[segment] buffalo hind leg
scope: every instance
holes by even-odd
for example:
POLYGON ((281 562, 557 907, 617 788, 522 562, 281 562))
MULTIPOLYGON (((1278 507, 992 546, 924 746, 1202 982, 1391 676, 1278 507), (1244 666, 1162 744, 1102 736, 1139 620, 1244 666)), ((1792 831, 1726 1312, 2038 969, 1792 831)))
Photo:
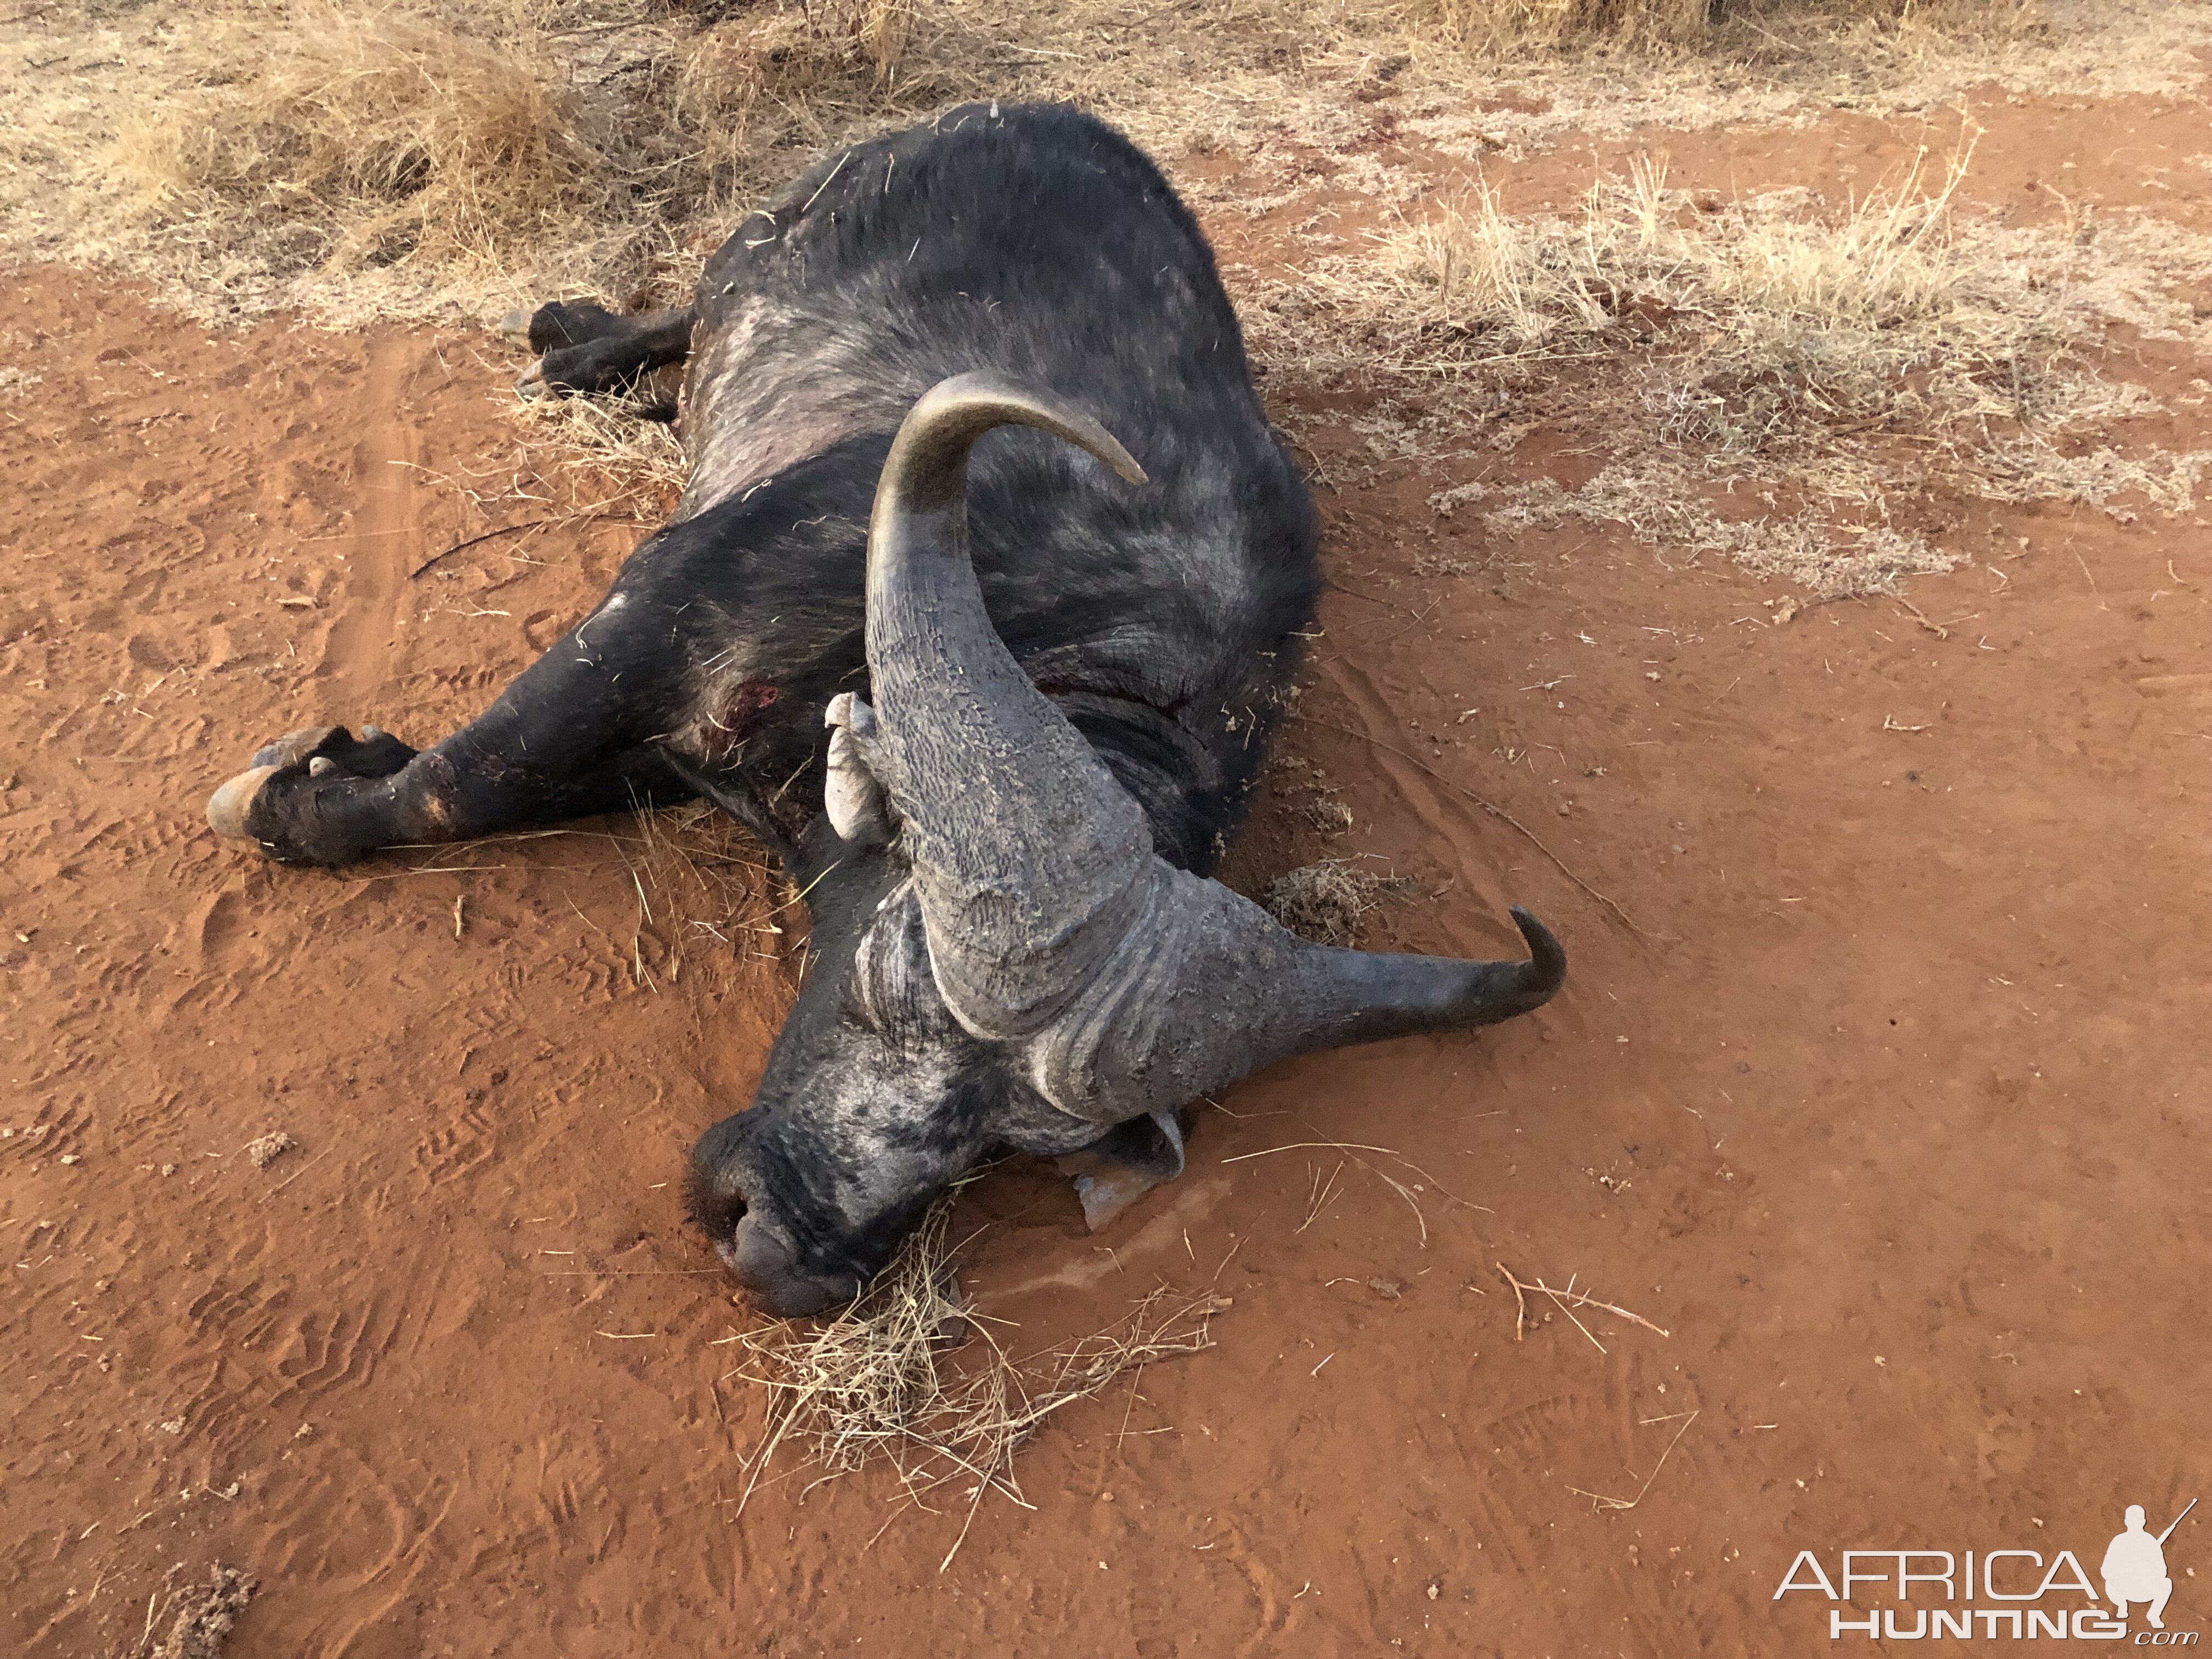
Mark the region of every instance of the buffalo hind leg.
POLYGON ((634 391, 658 369, 682 363, 688 358, 696 313, 689 307, 624 318, 590 301, 552 301, 527 314, 518 309, 501 320, 501 331, 538 355, 538 360, 518 378, 516 388, 526 397, 549 391, 557 394, 603 394, 634 391))

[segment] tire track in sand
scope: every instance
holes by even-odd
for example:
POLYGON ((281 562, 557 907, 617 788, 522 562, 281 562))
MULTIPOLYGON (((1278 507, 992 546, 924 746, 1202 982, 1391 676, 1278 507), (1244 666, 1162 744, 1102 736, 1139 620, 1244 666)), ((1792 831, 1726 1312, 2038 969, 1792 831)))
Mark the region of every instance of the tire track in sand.
POLYGON ((345 558, 344 599, 326 634, 318 678, 336 682, 343 707, 331 706, 327 719, 374 720, 377 702, 386 694, 396 647, 397 611, 407 574, 422 556, 422 476, 417 468, 419 440, 404 400, 420 363, 419 347, 402 335, 383 333, 371 337, 361 410, 365 426, 354 453, 354 471, 361 503, 342 550, 345 558))

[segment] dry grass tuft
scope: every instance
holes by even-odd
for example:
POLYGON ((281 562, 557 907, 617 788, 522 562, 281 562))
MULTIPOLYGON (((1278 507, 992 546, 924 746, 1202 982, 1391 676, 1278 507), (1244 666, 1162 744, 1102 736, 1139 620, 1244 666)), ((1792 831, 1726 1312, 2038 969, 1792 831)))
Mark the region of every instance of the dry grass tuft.
POLYGON ((670 111, 674 124, 698 145, 691 167, 703 173, 702 206, 725 213, 781 181, 762 171, 762 156, 801 140, 827 143, 835 122, 872 104, 909 100, 930 84, 927 77, 902 73, 915 22, 915 0, 816 0, 815 3, 715 23, 674 51, 678 62, 670 111))
POLYGON ((688 459, 670 423, 649 415, 646 406, 626 398, 537 398, 519 404, 514 410, 519 441, 518 465, 541 485, 557 484, 568 509, 580 513, 612 512, 627 514, 645 524, 658 524, 672 512, 688 477, 688 459))
POLYGON ((1809 17, 1834 30, 1861 22, 1890 27, 1905 21, 1991 33, 2029 33, 2045 27, 2045 9, 2041 0, 1837 0, 1815 4, 1731 3, 1731 0, 1406 0, 1404 14, 1422 34, 1449 50, 1490 58, 1517 51, 1618 46, 1648 51, 1671 47, 1723 51, 1776 38, 1761 26, 1787 17, 1801 25, 1809 17))
POLYGON ((1262 897, 1263 907, 1283 926, 1304 938, 1325 945, 1348 947, 1356 944, 1363 918, 1377 908, 1384 897, 1402 895, 1414 885, 1408 878, 1378 876, 1350 860, 1329 859, 1285 872, 1268 885, 1262 897))
MULTIPOLYGON (((325 0, 216 0, 152 24, 99 155, 103 166, 75 189, 79 226, 51 234, 80 257, 104 255, 178 279, 204 310, 253 311, 304 302, 338 319, 493 308, 509 300, 587 289, 629 302, 681 292, 738 213, 838 138, 944 95, 954 83, 909 67, 916 0, 823 0, 745 8, 626 5, 619 0, 395 0, 356 8, 325 0)), ((81 125, 64 106, 34 96, 29 109, 57 161, 81 125)))
POLYGON ((1503 428, 1491 447, 1509 447, 1533 423, 1551 424, 1614 459, 1577 490, 1545 479, 1506 488, 1478 478, 1436 490, 1430 503, 1442 517, 1479 501, 1486 526, 1507 536, 1573 519, 1623 525, 1658 546, 1722 556, 1827 595, 1892 590, 1900 575, 1945 569, 1957 560, 1892 514, 1917 511, 1929 490, 1995 501, 2070 500, 2124 513, 2119 497, 2172 511, 2193 499, 2196 459, 2160 453, 2129 459, 2084 443, 2118 420, 2160 408, 2151 393, 2097 372, 2106 330, 2118 324, 2166 338, 2202 341, 2210 333, 2185 302, 2206 240, 2164 227, 2077 220, 2042 228, 2008 228, 1955 210, 1972 145, 1943 165, 1922 156, 1873 190, 1832 210, 1802 189, 1735 200, 1668 188, 1663 165, 1639 157, 1624 177, 1599 178, 1573 213, 1515 216, 1487 183, 1378 231, 1366 248, 1320 259, 1305 285, 1283 284, 1259 310, 1255 335, 1266 349, 1316 376, 1424 385, 1470 436, 1507 403, 1534 420, 1503 428))
POLYGON ((175 219, 220 225, 280 264, 343 271, 421 257, 453 266, 494 266, 609 204, 617 182, 611 160, 532 30, 479 39, 431 11, 325 5, 300 7, 275 38, 249 18, 209 19, 193 45, 212 59, 205 85, 125 120, 110 158, 156 211, 175 219))
POLYGON ((1931 180, 1924 155, 1901 175, 1825 217, 1801 191, 1732 203, 1668 189, 1663 164, 1638 157, 1626 179, 1600 178, 1585 195, 1579 215, 1511 217, 1486 182, 1433 216, 1384 232, 1372 258, 1329 274, 1351 313, 1368 314, 1367 333, 1390 347, 1393 365, 1407 373, 1443 376, 1501 363, 1647 344, 1687 329, 1700 336, 1679 393, 1698 412, 1676 422, 1698 437, 1738 448, 1788 435, 1793 421, 1815 425, 1881 416, 1905 390, 1902 377, 1964 347, 1977 365, 2011 362, 2033 331, 2033 316, 1984 303, 1953 241, 1950 204, 1966 167, 1964 155, 1931 180))
POLYGON ((826 1480, 886 1461, 896 1469, 907 1501, 921 1509, 947 1483, 965 1482, 969 1518, 993 1488, 1028 1508, 1012 1466, 1015 1452, 1054 1412, 1102 1393, 1118 1378, 1150 1363, 1195 1352, 1211 1346, 1210 1320, 1231 1304, 1224 1296, 1153 1291, 1116 1327, 1024 1358, 1011 1358, 982 1318, 963 1308, 952 1275, 960 1249, 949 1242, 953 1198, 936 1205, 872 1288, 842 1315, 815 1327, 781 1322, 739 1338, 755 1365, 731 1373, 773 1391, 762 1442, 749 1461, 748 1500, 780 1449, 795 1445, 826 1480))

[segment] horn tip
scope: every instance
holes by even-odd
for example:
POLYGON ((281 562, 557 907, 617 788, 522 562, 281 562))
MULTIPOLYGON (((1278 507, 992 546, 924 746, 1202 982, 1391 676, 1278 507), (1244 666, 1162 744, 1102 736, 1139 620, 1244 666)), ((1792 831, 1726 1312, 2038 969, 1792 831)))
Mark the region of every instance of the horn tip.
POLYGON ((1510 914, 1532 952, 1529 965, 1535 985, 1541 987, 1547 997, 1564 982, 1566 971, 1566 955, 1556 937, 1533 914, 1519 905, 1510 906, 1510 914))

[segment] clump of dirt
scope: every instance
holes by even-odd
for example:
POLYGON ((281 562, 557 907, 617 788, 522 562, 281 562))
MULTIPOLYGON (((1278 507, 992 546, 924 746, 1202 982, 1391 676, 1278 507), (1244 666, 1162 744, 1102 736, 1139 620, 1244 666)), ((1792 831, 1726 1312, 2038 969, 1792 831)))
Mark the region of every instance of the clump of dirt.
POLYGON ((265 1170, 277 1159, 297 1146, 298 1143, 288 1132, 276 1130, 259 1137, 249 1143, 243 1150, 257 1169, 265 1170))
POLYGON ((1362 919, 1377 908, 1386 897, 1404 896, 1414 885, 1407 878, 1379 876, 1351 860, 1328 859, 1287 872, 1270 883, 1262 897, 1262 905, 1280 924, 1304 938, 1324 945, 1348 947, 1357 944, 1362 919))
POLYGON ((207 1583, 188 1585, 177 1594, 174 1613, 167 1633, 145 1650, 143 1659, 221 1659, 226 1640, 258 1586, 256 1578, 239 1569, 218 1565, 212 1566, 207 1583))

